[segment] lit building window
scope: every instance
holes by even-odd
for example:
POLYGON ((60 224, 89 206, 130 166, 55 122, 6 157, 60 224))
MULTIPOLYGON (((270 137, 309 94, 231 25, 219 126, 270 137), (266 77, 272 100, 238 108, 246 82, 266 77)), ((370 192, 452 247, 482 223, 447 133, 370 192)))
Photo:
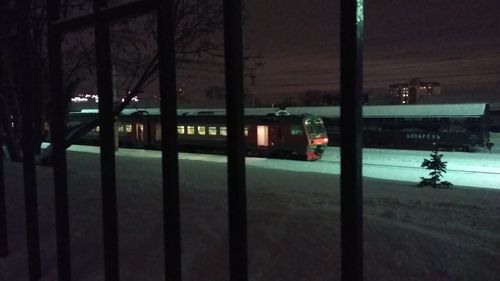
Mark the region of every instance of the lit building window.
POLYGON ((247 136, 248 136, 248 127, 244 127, 244 135, 247 136))

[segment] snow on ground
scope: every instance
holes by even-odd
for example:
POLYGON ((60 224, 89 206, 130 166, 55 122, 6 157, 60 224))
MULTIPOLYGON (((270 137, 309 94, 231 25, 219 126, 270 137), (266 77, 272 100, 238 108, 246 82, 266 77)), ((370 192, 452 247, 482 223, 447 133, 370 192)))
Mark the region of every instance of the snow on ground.
MULTIPOLYGON (((429 151, 365 148, 363 152, 363 176, 373 178, 412 182, 418 182, 421 176, 428 177, 428 171, 420 167, 424 158, 430 159, 429 151)), ((444 151, 442 160, 447 162, 447 172, 442 179, 461 186, 492 188, 500 188, 500 153, 474 152, 448 152, 444 151)), ((291 171, 323 173, 340 175, 340 154, 339 147, 328 147, 321 161, 310 162, 294 161, 260 158, 247 158, 246 165, 258 167, 291 171)), ((202 154, 180 153, 179 159, 226 163, 226 157, 219 155, 202 154)), ((116 154, 121 156, 161 158, 161 152, 149 150, 121 149, 116 154)), ((74 145, 69 150, 94 153, 98 153, 99 149, 95 147, 74 145)))
MULTIPOLYGON (((414 187, 419 178, 427 173, 418 166, 430 152, 364 149, 364 174, 364 193, 365 280, 465 280, 499 280, 500 240, 500 191, 489 188, 469 188, 464 182, 481 182, 480 187, 492 187, 493 183, 485 180, 488 176, 497 177, 497 154, 477 153, 445 153, 443 160, 448 161, 450 170, 445 179, 459 186, 448 190, 414 187), (398 181, 381 179, 401 176, 398 181)), ((340 280, 340 222, 338 149, 329 148, 326 157, 320 161, 310 162, 249 158, 247 162, 249 277, 253 281, 340 280)), ((204 281, 228 280, 228 265, 226 163, 224 155, 183 154, 180 161, 183 280, 204 281)), ((162 230, 161 161, 159 152, 121 149, 117 154, 117 165, 121 280, 163 280, 162 230)), ((73 280, 103 280, 99 155, 95 153, 71 151, 68 155, 68 165, 73 280)), ((27 280, 26 246, 25 239, 21 164, 6 162, 7 207, 11 256, 0 260, 0 281, 27 280)), ((38 166, 38 182, 43 281, 56 280, 56 266, 52 169, 38 166)), ((72 150, 92 150, 92 148, 74 146, 72 150)))

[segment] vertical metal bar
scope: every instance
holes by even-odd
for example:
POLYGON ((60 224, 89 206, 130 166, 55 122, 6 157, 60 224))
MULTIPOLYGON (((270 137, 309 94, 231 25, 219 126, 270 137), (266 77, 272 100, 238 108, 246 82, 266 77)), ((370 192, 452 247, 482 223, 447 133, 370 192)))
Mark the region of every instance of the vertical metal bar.
POLYGON ((163 205, 165 261, 165 280, 174 281, 179 281, 182 279, 181 270, 181 247, 180 224, 179 183, 177 124, 177 107, 175 45, 175 12, 173 9, 174 5, 172 0, 159 0, 159 4, 157 17, 158 25, 159 78, 159 82, 161 99, 161 120, 162 156, 163 198, 163 205))
MULTIPOLYGON (((2 117, 0 117, 0 120, 2 120, 2 124, 0 124, 0 257, 8 257, 8 247, 7 224, 6 203, 5 190, 4 166, 3 162, 4 154, 3 150, 4 138, 4 134, 7 128, 5 128, 3 122, 2 117)), ((0 80, 4 76, 3 69, 0 65, 0 80)), ((6 102, 0 95, 0 104, 6 102)), ((0 3, 0 10, 5 5, 4 3, 0 3)), ((2 58, 0 57, 0 64, 4 64, 2 58)), ((3 54, 0 51, 0 56, 3 54)))
POLYGON ((224 0, 224 24, 225 58, 226 104, 228 135, 227 139, 228 153, 228 200, 229 222, 230 268, 230 280, 244 281, 248 279, 247 234, 246 186, 245 169, 244 124, 243 73, 242 23, 241 12, 241 0, 224 0))
POLYGON ((25 51, 16 53, 17 63, 15 75, 16 83, 19 87, 19 93, 22 99, 21 107, 22 125, 22 141, 23 163, 24 190, 28 256, 29 280, 37 280, 41 275, 40 251, 39 234, 38 209, 36 178, 35 161, 33 145, 33 98, 32 79, 34 78, 33 71, 33 52, 29 36, 29 21, 30 1, 26 0, 16 1, 17 41, 17 49, 25 51), (29 83, 24 83, 22 76, 29 83))
POLYGON ((97 78, 99 102, 100 134, 101 172, 103 219, 104 251, 105 267, 105 280, 109 281, 114 280, 119 280, 119 268, 118 237, 117 214, 116 181, 113 118, 112 69, 110 47, 109 24, 106 20, 99 16, 101 8, 105 8, 107 4, 105 0, 94 0, 95 26, 96 55, 97 67, 97 78))
MULTIPOLYGON (((8 246, 7 225, 6 202, 5 191, 5 187, 4 168, 3 164, 4 152, 3 154, 4 134, 7 129, 4 124, 9 122, 2 120, 4 115, 8 115, 4 111, 0 118, 0 139, 0 257, 8 257, 8 246)), ((0 51, 0 81, 6 78, 5 76, 6 74, 3 65, 3 53, 4 52, 0 51)), ((6 1, 0 1, 0 11, 6 11, 9 3, 6 1)), ((3 26, 5 26, 5 20, 0 18, 0 32, 5 33, 3 26)), ((5 107, 1 104, 8 102, 4 98, 0 96, 0 110, 3 110, 5 107)), ((0 48, 5 48, 5 47, 0 45, 0 48)))
POLYGON ((35 164, 34 154, 32 141, 33 137, 33 131, 32 124, 33 120, 32 111, 33 108, 31 91, 25 86, 23 90, 22 119, 23 135, 22 140, 23 162, 24 191, 27 233, 29 268, 29 280, 37 280, 41 275, 40 252, 39 232, 38 211, 38 206, 35 164))
POLYGON ((341 245, 342 269, 341 280, 346 281, 363 281, 363 261, 362 184, 362 108, 361 104, 362 94, 362 61, 363 39, 363 0, 341 0, 341 129, 341 245))
POLYGON ((66 106, 63 92, 62 71, 62 52, 61 47, 62 39, 62 35, 51 26, 51 23, 59 19, 59 10, 60 4, 59 0, 55 0, 47 2, 48 32, 48 47, 50 78, 51 99, 53 106, 53 112, 50 113, 51 142, 52 148, 52 159, 54 178, 55 208, 56 230, 57 257, 58 273, 58 280, 63 281, 67 281, 71 280, 71 264, 68 201, 67 166, 65 142, 65 112, 66 106))
MULTIPOLYGON (((3 143, 2 136, 0 136, 0 148, 2 151, 0 151, 0 257, 8 257, 8 244, 7 227, 6 206, 5 187, 4 176, 3 155, 3 143)), ((0 133, 4 133, 1 130, 0 133)))

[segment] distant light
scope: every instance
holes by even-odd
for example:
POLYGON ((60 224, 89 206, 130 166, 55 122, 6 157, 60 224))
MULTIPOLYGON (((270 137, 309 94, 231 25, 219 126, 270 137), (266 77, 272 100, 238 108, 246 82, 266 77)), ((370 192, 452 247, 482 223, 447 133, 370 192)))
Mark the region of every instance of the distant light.
POLYGON ((88 102, 88 98, 82 97, 74 97, 70 99, 72 100, 71 101, 75 103, 88 102))

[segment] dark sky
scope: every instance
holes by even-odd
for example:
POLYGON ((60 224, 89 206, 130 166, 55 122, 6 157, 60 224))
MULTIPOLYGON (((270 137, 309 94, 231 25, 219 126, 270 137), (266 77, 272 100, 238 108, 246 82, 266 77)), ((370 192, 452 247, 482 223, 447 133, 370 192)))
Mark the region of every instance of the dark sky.
MULTIPOLYGON (((493 91, 500 78, 500 1, 496 0, 426 0, 412 1, 390 0, 365 0, 365 90, 382 91, 388 84, 406 82, 411 78, 418 77, 424 80, 441 82, 444 90, 450 93, 493 91)), ((285 94, 294 95, 308 89, 336 90, 339 86, 339 31, 340 27, 339 10, 340 0, 248 0, 247 4, 248 10, 248 20, 245 29, 245 43, 253 53, 263 55, 265 64, 257 73, 256 84, 251 88, 255 94, 264 99, 279 99, 285 94)))
MULTIPOLYGON (((419 78, 425 81, 440 82, 444 92, 453 95, 480 95, 477 93, 496 93, 500 102, 500 0, 365 0, 364 92, 383 93, 389 84, 408 82, 411 78, 419 78)), ((263 56, 264 66, 257 70, 254 85, 249 79, 245 81, 247 90, 266 103, 281 102, 289 95, 296 100, 305 90, 318 90, 339 91, 339 62, 340 0, 246 0, 247 18, 244 28, 244 41, 248 54, 263 56)), ((193 105, 204 105, 206 88, 213 85, 224 86, 223 67, 199 66, 194 65, 178 71, 178 83, 186 85, 186 92, 193 105)))

